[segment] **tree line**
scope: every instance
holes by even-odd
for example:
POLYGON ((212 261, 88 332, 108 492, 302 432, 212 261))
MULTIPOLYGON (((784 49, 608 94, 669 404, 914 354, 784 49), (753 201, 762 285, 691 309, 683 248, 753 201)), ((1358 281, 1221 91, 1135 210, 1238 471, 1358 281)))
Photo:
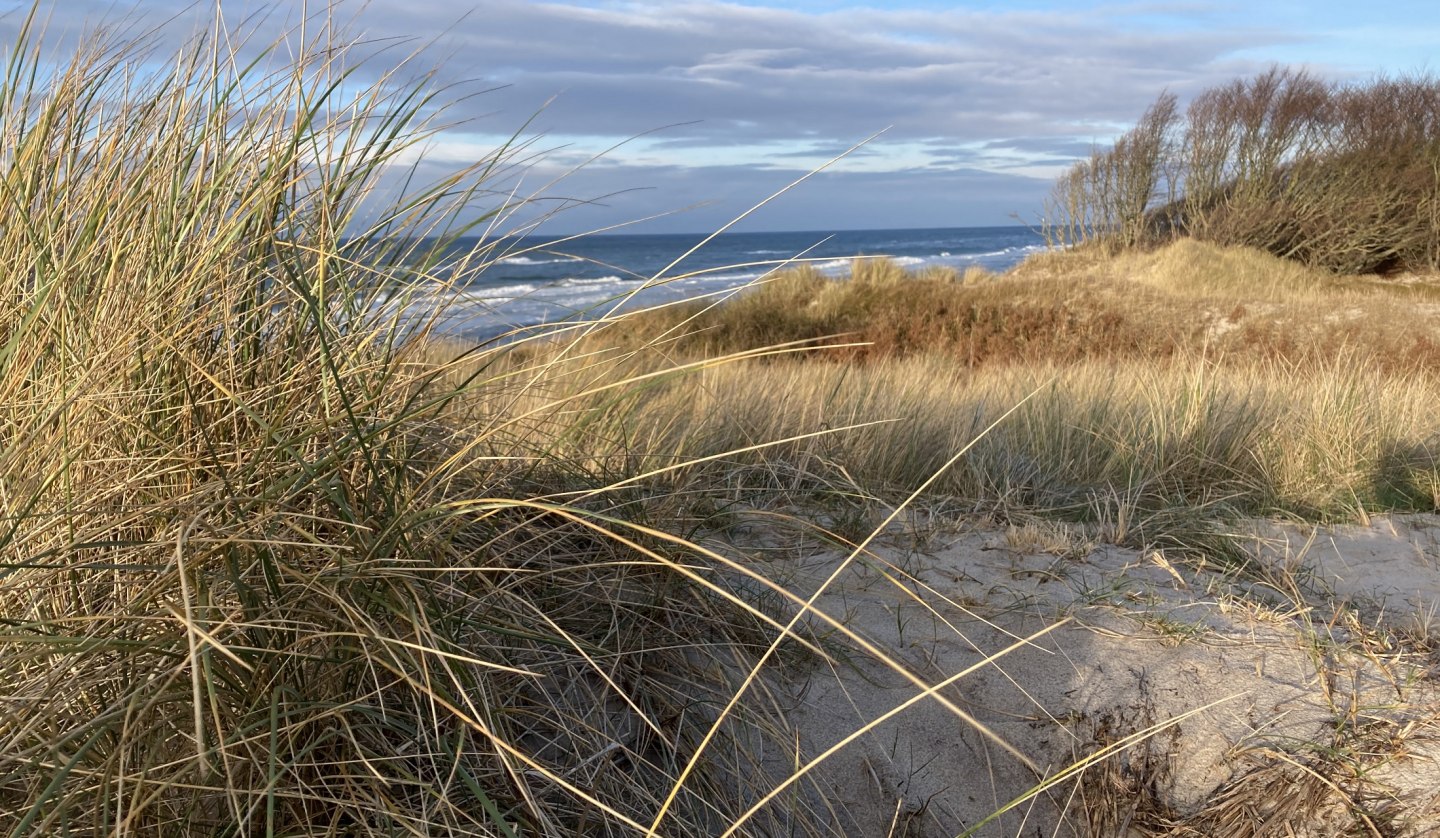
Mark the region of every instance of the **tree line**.
POLYGON ((1206 90, 1182 109, 1175 94, 1165 92, 1110 148, 1097 148, 1058 179, 1046 204, 1041 226, 1052 246, 1092 244, 1123 248, 1144 247, 1184 236, 1225 244, 1251 246, 1343 274, 1440 269, 1440 81, 1427 76, 1381 78, 1359 83, 1328 83, 1305 71, 1276 66, 1256 76, 1206 90))

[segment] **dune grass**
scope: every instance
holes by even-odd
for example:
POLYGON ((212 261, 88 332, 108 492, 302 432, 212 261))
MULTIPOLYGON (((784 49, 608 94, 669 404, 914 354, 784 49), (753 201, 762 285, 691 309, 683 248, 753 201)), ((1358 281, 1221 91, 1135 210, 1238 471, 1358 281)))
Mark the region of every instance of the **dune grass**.
POLYGON ((1430 409, 1440 392, 1434 357, 1439 345, 1429 281, 1399 285, 1371 277, 1335 278, 1253 251, 1182 241, 1160 251, 1098 260, 1086 252, 1043 254, 1000 278, 913 277, 867 264, 849 281, 836 282, 802 270, 778 276, 749 294, 725 304, 677 306, 642 315, 622 329, 600 332, 555 385, 610 369, 657 369, 684 360, 794 341, 813 349, 704 370, 702 375, 662 379, 630 401, 595 407, 594 420, 613 430, 593 438, 596 462, 622 455, 604 440, 625 440, 621 448, 702 455, 844 427, 860 427, 765 449, 764 461, 813 475, 826 473, 877 498, 919 486, 955 450, 1021 398, 1035 394, 1007 424, 986 435, 938 487, 941 493, 995 506, 1045 510, 1064 516, 1105 517, 1118 498, 1151 509, 1212 509, 1218 515, 1294 515, 1322 521, 1349 518, 1380 510, 1432 510, 1440 499, 1440 426, 1430 409))
POLYGON ((1327 293, 1361 314, 1292 330, 1273 309, 1236 315, 1237 291, 1117 277, 1099 267, 1035 263, 1010 276, 903 273, 884 261, 866 260, 849 283, 796 271, 720 307, 684 303, 544 339, 462 348, 437 338, 448 291, 502 256, 482 243, 439 281, 451 237, 504 224, 514 206, 503 199, 464 228, 527 149, 519 140, 470 167, 385 203, 382 177, 403 171, 445 112, 433 89, 393 72, 368 85, 353 74, 356 47, 325 25, 263 49, 218 30, 172 56, 149 41, 90 35, 69 62, 52 68, 32 27, 7 54, 0 111, 0 481, 0 829, 8 834, 431 835, 835 834, 835 803, 807 787, 806 762, 762 661, 804 671, 847 642, 909 681, 916 701, 944 698, 932 684, 768 576, 766 566, 705 541, 736 509, 764 507, 795 521, 813 513, 859 557, 898 499, 1082 518, 1119 540, 1180 539, 1186 510, 1342 515, 1372 508, 1432 508, 1437 494, 1433 379, 1415 305, 1367 287, 1309 290, 1287 280, 1260 301, 1299 318, 1327 293))
MULTIPOLYGON (((409 350, 435 325, 403 314, 412 296, 443 318, 446 285, 429 275, 467 214, 482 228, 502 222, 514 205, 503 200, 481 214, 523 142, 386 204, 381 175, 402 173, 444 112, 425 80, 405 82, 403 67, 368 84, 353 75, 361 57, 331 23, 312 24, 265 48, 221 28, 171 55, 150 39, 89 34, 68 62, 50 65, 32 18, 5 64, 0 111, 0 510, 0 831, 5 834, 232 835, 637 834, 662 815, 664 831, 697 834, 723 830, 749 802, 755 749, 733 745, 732 728, 763 737, 772 714, 761 682, 723 719, 717 714, 755 656, 782 635, 760 581, 679 539, 622 519, 594 474, 567 461, 563 434, 484 456, 509 423, 508 403, 544 389, 545 374, 500 379, 481 370, 457 380, 409 350), (458 397, 489 399, 497 419, 474 427, 443 420, 458 397), (719 734, 698 760, 697 740, 710 727, 719 734), (600 490, 587 505, 563 493, 600 490)), ((497 256, 485 244, 465 256, 449 282, 459 285, 497 256)))
POLYGON ((1002 278, 974 271, 964 276, 935 271, 913 276, 878 259, 858 262, 853 281, 835 282, 806 268, 773 275, 753 292, 724 305, 698 303, 662 309, 632 323, 627 335, 612 331, 607 345, 631 350, 662 334, 671 350, 685 358, 726 353, 793 341, 850 345, 824 354, 827 359, 861 360, 937 353, 966 368, 1015 363, 1042 364, 1102 360, 1150 362, 1197 357, 1300 364, 1329 363, 1361 354, 1372 368, 1400 373, 1433 369, 1440 363, 1440 343, 1431 324, 1440 309, 1440 286, 1426 279, 1406 284, 1370 277, 1337 277, 1255 251, 1183 240, 1156 251, 1106 256, 1097 248, 1039 254, 1002 278))
POLYGON ((405 170, 445 113, 433 90, 394 71, 367 85, 354 73, 361 57, 331 23, 311 24, 266 47, 220 27, 171 55, 152 38, 88 34, 70 60, 53 65, 32 19, 8 53, 0 98, 0 366, 0 830, 9 835, 440 835, 835 834, 841 807, 812 788, 799 738, 784 716, 795 695, 774 689, 772 670, 806 673, 846 643, 880 661, 915 688, 910 701, 943 700, 936 686, 768 576, 764 564, 697 543, 729 500, 730 484, 709 477, 782 440, 748 440, 739 452, 692 450, 661 434, 638 435, 629 407, 753 352, 645 368, 530 339, 437 356, 431 342, 451 292, 501 256, 487 243, 455 258, 454 237, 502 227, 514 209, 505 173, 528 153, 524 141, 387 203, 382 188, 405 170))
POLYGON ((972 371, 939 354, 887 359, 860 365, 815 358, 739 362, 658 384, 627 402, 594 407, 587 452, 597 472, 617 472, 640 451, 673 452, 673 459, 653 458, 655 465, 674 464, 771 440, 796 440, 764 447, 763 455, 725 457, 726 467, 745 459, 752 469, 732 472, 735 477, 787 468, 817 487, 836 480, 852 493, 878 501, 903 493, 927 480, 946 458, 1019 400, 1031 397, 1010 420, 984 436, 962 462, 948 470, 935 491, 990 507, 1045 511, 1078 519, 1101 515, 1119 501, 1150 508, 1213 508, 1216 516, 1286 514, 1314 520, 1348 519, 1381 510, 1432 510, 1440 499, 1440 452, 1433 410, 1440 383, 1431 373, 1379 374, 1358 357, 1305 366, 1269 361, 1226 365, 1201 357, 1167 363, 1090 361, 1067 364, 1005 365, 972 371))

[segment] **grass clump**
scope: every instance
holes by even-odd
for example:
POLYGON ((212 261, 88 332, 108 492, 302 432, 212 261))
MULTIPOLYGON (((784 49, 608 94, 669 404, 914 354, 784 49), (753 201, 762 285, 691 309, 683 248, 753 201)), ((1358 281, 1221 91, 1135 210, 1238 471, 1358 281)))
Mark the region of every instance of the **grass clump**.
POLYGON ((781 273, 725 305, 693 303, 649 312, 631 323, 632 336, 609 334, 600 342, 607 347, 637 349, 645 343, 640 335, 664 334, 668 350, 690 358, 727 354, 798 341, 834 347, 816 357, 853 362, 936 354, 970 370, 1003 365, 1044 365, 1097 361, 1165 363, 1198 356, 1299 365, 1330 364, 1363 356, 1365 364, 1402 375, 1440 366, 1440 341, 1431 325, 1437 309, 1435 283, 1421 279, 1405 285, 1370 276, 1335 277, 1249 248, 1227 248, 1185 239, 1154 251, 1099 258, 1088 252, 1058 251, 1038 255, 999 279, 921 273, 901 280, 868 266, 853 277, 836 282, 807 269, 781 273))
POLYGON ((1097 303, 1092 284, 1021 280, 1000 286, 992 282, 926 274, 899 281, 881 279, 872 267, 850 280, 836 281, 803 269, 779 275, 727 305, 677 307, 648 314, 644 333, 674 332, 673 348, 687 357, 729 353, 797 341, 840 347, 824 354, 832 360, 860 360, 934 352, 949 354, 966 366, 1040 358, 1076 359, 1092 353, 1107 355, 1125 351, 1170 354, 1176 343, 1174 337, 1097 303))
MULTIPOLYGON (((171 56, 150 39, 89 34, 67 64, 44 63, 41 34, 29 24, 9 51, 0 88, 0 322, 0 830, 7 834, 630 834, 664 814, 666 829, 708 833, 739 811, 755 775, 747 751, 724 749, 728 729, 752 711, 744 704, 723 725, 715 714, 754 649, 768 646, 777 630, 740 578, 681 540, 626 526, 602 491, 567 505, 564 491, 605 489, 557 457, 557 445, 503 446, 506 419, 467 427, 443 419, 460 396, 501 404, 544 389, 545 370, 499 379, 472 353, 480 371, 458 376, 413 352, 443 315, 448 287, 428 272, 445 258, 462 210, 500 224, 512 207, 478 208, 523 143, 387 204, 377 192, 444 113, 429 87, 391 73, 367 85, 354 72, 364 57, 328 23, 311 23, 265 49, 220 26, 171 56), (677 788, 709 724, 722 734, 677 788), (431 321, 403 314, 411 302, 436 315, 431 321)), ((495 258, 484 244, 447 266, 457 286, 495 258)))
POLYGON ((863 426, 837 436, 766 449, 768 457, 835 463, 862 486, 895 491, 920 484, 941 462, 1018 400, 1035 393, 1011 418, 975 444, 968 457, 940 481, 940 493, 1022 508, 1085 511, 1095 498, 1117 495, 1171 505, 1204 507, 1222 503, 1231 513, 1347 517, 1363 509, 1434 509, 1434 420, 1425 407, 1438 393, 1433 375, 1383 381, 1341 364, 1310 369, 1263 363, 1228 368, 1203 359, 1159 367, 1139 362, 1005 367, 974 374, 935 355, 856 366, 809 361, 743 365, 711 371, 695 383, 683 381, 641 409, 667 418, 653 432, 697 449, 737 447, 748 439, 786 439, 827 427, 863 426))

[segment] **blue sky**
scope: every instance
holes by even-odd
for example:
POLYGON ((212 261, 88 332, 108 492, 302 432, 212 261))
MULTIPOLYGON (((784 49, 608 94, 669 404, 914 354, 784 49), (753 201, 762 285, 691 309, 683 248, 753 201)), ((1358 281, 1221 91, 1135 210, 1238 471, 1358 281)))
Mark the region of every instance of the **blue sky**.
MULTIPOLYGON (((436 81, 461 93, 500 88, 459 102, 448 116, 465 123, 436 138, 420 168, 430 175, 474 159, 532 118, 538 148, 550 149, 523 178, 520 191, 545 183, 619 142, 623 145, 562 180, 550 194, 599 203, 562 214, 549 227, 564 232, 674 212, 635 229, 654 232, 710 230, 836 153, 881 130, 882 136, 746 221, 747 229, 814 229, 1001 224, 1033 218, 1053 176, 1094 143, 1106 143, 1166 88, 1185 99, 1204 89, 1279 63, 1302 65, 1327 78, 1346 79, 1431 70, 1440 34, 1440 13, 1419 2, 887 2, 647 2, 490 0, 470 6, 450 0, 375 0, 338 5, 358 37, 410 39, 398 53, 429 42, 421 62, 437 66, 436 81)), ((72 28, 128 7, 99 0, 53 0, 46 8, 53 28, 72 28)), ((183 0, 147 0, 137 8, 157 18, 195 9, 183 0)), ((302 8, 299 3, 268 4, 276 28, 302 8)), ((220 0, 226 16, 238 20, 261 4, 220 0)), ((0 18, 0 38, 16 23, 12 14, 0 18)), ((0 10, 27 4, 0 0, 0 10)), ((379 72, 384 55, 365 69, 379 72)))

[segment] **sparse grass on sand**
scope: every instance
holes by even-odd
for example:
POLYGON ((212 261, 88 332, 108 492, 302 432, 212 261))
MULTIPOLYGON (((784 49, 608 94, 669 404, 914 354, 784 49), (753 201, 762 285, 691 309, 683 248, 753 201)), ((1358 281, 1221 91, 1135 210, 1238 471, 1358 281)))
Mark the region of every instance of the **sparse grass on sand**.
MULTIPOLYGON (((436 337, 447 288, 432 276, 458 209, 482 203, 526 152, 524 142, 386 205, 371 193, 425 141, 439 102, 395 73, 366 88, 349 76, 346 42, 322 26, 244 64, 223 32, 170 57, 141 42, 91 36, 68 64, 52 68, 29 28, 8 55, 0 107, 0 503, 0 830, 9 835, 451 835, 1014 834, 1037 824, 1075 834, 1212 834, 1242 820, 1271 836, 1343 822, 1400 835, 1430 825, 1404 754, 1425 752, 1425 621, 1394 629, 1327 593, 1304 540, 1234 524, 1238 514, 1358 520, 1381 510, 1433 510, 1437 493, 1431 292, 1359 279, 1331 282, 1237 251, 1176 248, 1124 261, 1048 255, 1006 275, 910 276, 885 262, 865 262, 848 283, 786 274, 720 308, 685 304, 504 345, 456 346, 436 337), (1249 688, 1245 713, 1216 716, 1234 697, 1168 688, 1191 676, 1249 688), (1266 793, 1288 787, 1304 800, 1264 817, 1266 793), (1203 637, 1244 637, 1218 665, 1203 637), (1117 661, 1135 678, 1086 675, 1117 661)), ((481 244, 448 273, 459 284, 501 255, 481 244)), ((503 204, 478 224, 505 224, 503 204)))
MULTIPOLYGON (((541 343, 520 348, 497 363, 550 373, 511 426, 518 439, 567 437, 567 460, 603 480, 648 472, 647 495, 667 497, 666 517, 769 555, 772 573, 827 576, 855 560, 872 570, 844 571, 819 600, 886 650, 929 650, 904 661, 938 680, 971 662, 969 655, 1068 614, 1090 627, 1062 630, 1038 645, 1065 656, 1064 675, 1019 653, 997 664, 1022 695, 997 698, 979 674, 959 694, 1020 709, 1026 725, 990 720, 1036 752, 1059 760, 1026 731, 1068 729, 1082 761, 1041 804, 981 826, 982 834, 1015 835, 1027 820, 1078 834, 1112 835, 1124 822, 1153 835, 1374 833, 1423 834, 1440 821, 1426 750, 1439 704, 1427 675, 1432 633, 1414 628, 1436 607, 1433 595, 1395 591, 1437 591, 1421 567, 1439 560, 1431 519, 1421 516, 1412 538, 1381 527, 1358 538, 1295 525, 1296 544, 1277 560, 1257 519, 1370 524, 1377 512, 1432 513, 1440 502, 1436 287, 1433 278, 1328 277, 1256 252, 1183 241, 1158 251, 1106 257, 1083 251, 1045 254, 1004 275, 915 276, 867 259, 847 281, 789 272, 728 303, 672 306, 599 328, 557 357, 541 343), (1255 718, 1272 690, 1292 690, 1299 728, 1238 729, 1224 719, 1255 718), (1198 677, 1207 689, 1171 687, 1157 700, 1145 675, 1116 679, 1115 662, 1174 678, 1198 677), (1327 686, 1336 679, 1399 685, 1392 700, 1357 694, 1338 704, 1327 686), (1007 552, 1044 560, 1028 570, 984 562, 999 529, 1007 552), (789 515, 814 522, 817 545, 755 531, 790 531, 789 515), (643 378, 645 388, 591 397, 604 381, 643 378), (1395 734, 1387 748, 1368 752, 1357 727, 1395 734), (1142 626, 1113 641, 1113 609, 1142 626), (1315 565, 1315 540, 1335 545, 1336 560, 1315 565), (1169 745, 1140 747, 1135 737, 1147 731, 1169 745), (1293 807, 1268 808, 1272 794, 1291 795, 1293 807), (1367 774, 1402 778, 1387 792, 1367 774), (1229 645, 1223 667, 1203 649, 1229 645), (1017 583, 1032 574, 1060 590, 1017 583), (1136 757, 1116 757, 1110 747, 1140 748, 1136 757), (1201 721, 1172 721, 1203 705, 1201 721), (1237 699, 1246 710, 1212 707, 1237 699)), ((986 770, 988 788, 1035 791, 1038 773, 955 756, 957 749, 988 750, 983 735, 967 744, 946 737, 949 712, 869 732, 862 756, 837 757, 830 794, 851 800, 872 787, 833 779, 848 771, 877 772, 876 797, 850 811, 852 829, 953 834, 1002 806, 1001 796, 978 808, 945 791, 986 770)), ((861 678, 838 676, 849 708, 828 711, 859 726, 909 695, 876 670, 861 678)), ((492 401, 456 403, 466 420, 493 424, 492 401)), ((823 742, 838 734, 801 712, 801 731, 823 742)))

